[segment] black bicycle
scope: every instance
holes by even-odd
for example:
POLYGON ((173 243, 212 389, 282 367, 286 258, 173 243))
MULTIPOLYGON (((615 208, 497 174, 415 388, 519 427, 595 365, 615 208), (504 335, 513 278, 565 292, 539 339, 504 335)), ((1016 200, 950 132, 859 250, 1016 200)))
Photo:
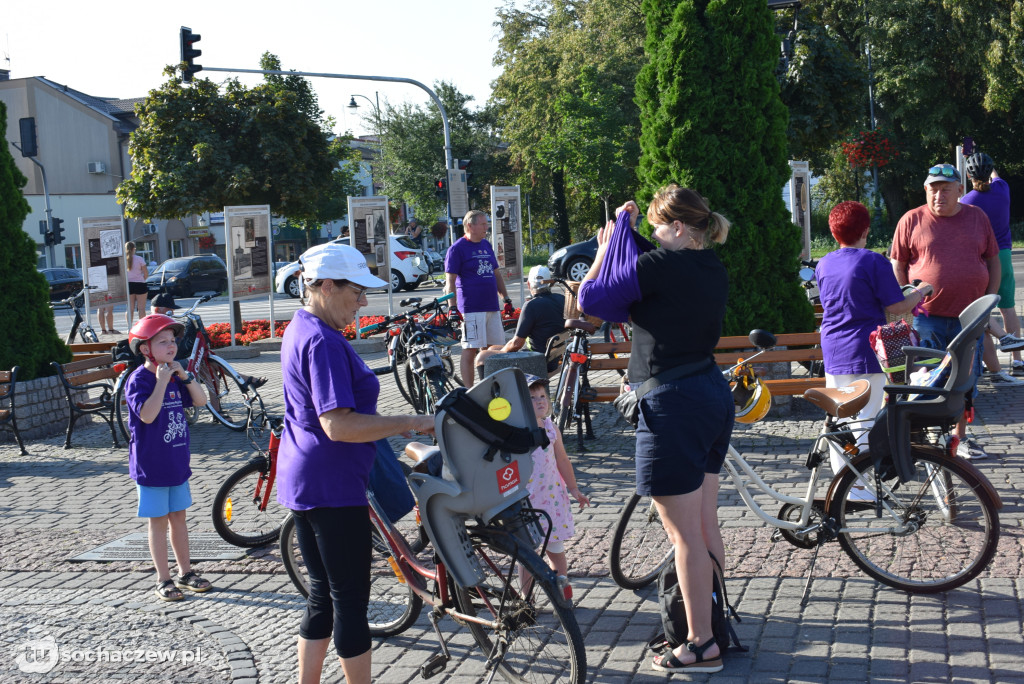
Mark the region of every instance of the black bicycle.
POLYGON ((95 343, 99 341, 94 329, 86 322, 84 314, 84 295, 86 290, 94 290, 98 287, 91 285, 86 285, 78 292, 70 297, 51 304, 51 309, 55 309, 59 306, 67 306, 75 315, 68 335, 64 342, 69 346, 74 343, 76 334, 80 336, 82 343, 95 343))

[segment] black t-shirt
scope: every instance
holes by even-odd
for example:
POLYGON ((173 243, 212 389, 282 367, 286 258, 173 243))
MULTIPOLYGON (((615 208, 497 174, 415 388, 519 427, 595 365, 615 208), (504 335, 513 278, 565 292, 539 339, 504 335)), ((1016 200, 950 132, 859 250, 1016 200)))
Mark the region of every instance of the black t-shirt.
POLYGON ((549 338, 563 330, 565 321, 563 316, 564 304, 564 296, 549 292, 544 292, 537 295, 523 306, 521 312, 515 335, 520 338, 529 339, 529 343, 532 350, 544 353, 549 338))
POLYGON ((628 370, 630 385, 636 386, 654 375, 677 366, 713 357, 713 351, 720 338, 728 294, 728 278, 726 270, 714 250, 675 250, 657 249, 641 255, 638 261, 637 270, 642 299, 630 307, 630 319, 633 326, 632 349, 628 370))

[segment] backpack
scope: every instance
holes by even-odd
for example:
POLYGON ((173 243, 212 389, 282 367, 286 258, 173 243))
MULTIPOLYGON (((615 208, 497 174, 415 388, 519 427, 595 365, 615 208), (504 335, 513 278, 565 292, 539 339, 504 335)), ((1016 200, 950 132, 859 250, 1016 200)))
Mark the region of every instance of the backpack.
MULTIPOLYGON (((689 631, 684 602, 678 582, 674 557, 661 572, 658 578, 658 590, 663 632, 649 642, 647 647, 659 654, 666 649, 670 650, 686 642, 689 631)), ((724 583, 724 572, 717 558, 709 552, 713 565, 713 576, 711 600, 712 606, 712 632, 723 656, 728 649, 745 652, 749 650, 740 643, 730 620, 742 622, 735 610, 728 601, 724 583)))
POLYGON ((916 330, 903 318, 878 327, 875 331, 871 332, 869 338, 869 343, 879 362, 882 370, 892 384, 906 384, 906 356, 902 350, 904 346, 916 346, 920 344, 920 337, 916 330))

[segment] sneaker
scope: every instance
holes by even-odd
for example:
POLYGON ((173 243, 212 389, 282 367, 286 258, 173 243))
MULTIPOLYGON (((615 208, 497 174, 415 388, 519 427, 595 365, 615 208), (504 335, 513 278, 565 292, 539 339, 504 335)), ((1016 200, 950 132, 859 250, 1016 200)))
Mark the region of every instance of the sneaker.
POLYGON ((988 455, 973 438, 968 438, 961 441, 957 448, 957 456, 966 460, 980 460, 988 458, 988 455))
POLYGON ((1007 352, 1024 349, 1024 339, 1017 337, 1010 333, 1008 333, 1001 337, 998 341, 999 346, 1002 351, 1007 352))
POLYGON ((994 387, 1017 387, 1024 386, 1024 380, 1018 378, 1014 378, 1004 371, 1000 371, 998 372, 985 372, 984 377, 988 379, 994 387))
POLYGON ((1024 376, 1024 361, 1020 360, 1013 360, 1012 363, 1011 373, 1015 376, 1024 376))

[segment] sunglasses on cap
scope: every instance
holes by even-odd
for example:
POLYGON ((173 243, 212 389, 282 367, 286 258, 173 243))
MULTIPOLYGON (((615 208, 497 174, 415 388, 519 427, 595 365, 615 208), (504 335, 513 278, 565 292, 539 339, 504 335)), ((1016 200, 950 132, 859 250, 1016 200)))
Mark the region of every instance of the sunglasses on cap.
POLYGON ((960 176, 954 167, 947 165, 938 165, 931 167, 928 171, 928 175, 940 175, 949 178, 957 179, 960 176))

